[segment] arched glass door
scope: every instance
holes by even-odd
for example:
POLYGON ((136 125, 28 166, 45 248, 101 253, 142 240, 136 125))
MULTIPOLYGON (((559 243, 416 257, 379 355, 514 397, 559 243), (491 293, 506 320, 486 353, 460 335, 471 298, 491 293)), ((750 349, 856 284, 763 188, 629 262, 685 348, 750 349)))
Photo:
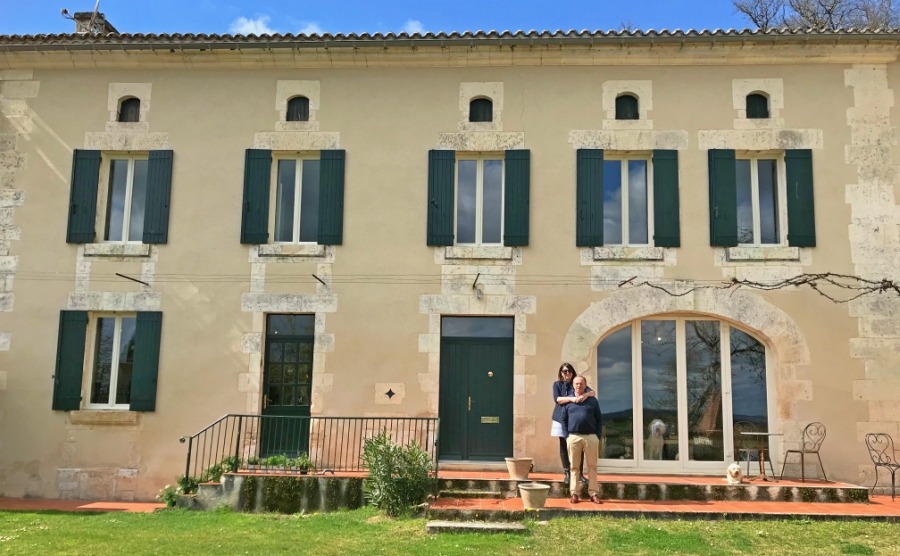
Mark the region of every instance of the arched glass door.
POLYGON ((745 439, 734 433, 735 423, 749 423, 755 431, 768 431, 769 417, 765 346, 749 334, 719 320, 680 317, 637 320, 609 334, 597 347, 597 393, 604 416, 604 431, 601 455, 602 465, 656 471, 721 471, 725 462, 735 461, 745 439))

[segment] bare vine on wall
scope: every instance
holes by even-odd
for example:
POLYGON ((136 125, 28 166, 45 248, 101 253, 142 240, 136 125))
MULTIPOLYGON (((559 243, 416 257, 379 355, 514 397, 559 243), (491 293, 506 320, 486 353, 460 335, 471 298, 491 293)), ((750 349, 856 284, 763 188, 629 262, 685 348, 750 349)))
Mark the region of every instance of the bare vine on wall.
POLYGON ((635 278, 621 282, 619 288, 631 283, 636 287, 644 286, 660 290, 673 297, 682 297, 699 290, 708 289, 729 290, 736 291, 742 288, 770 291, 795 287, 799 288, 806 287, 810 288, 820 295, 835 303, 847 303, 867 295, 874 294, 892 293, 900 297, 900 284, 890 279, 873 280, 857 276, 830 272, 823 273, 806 273, 782 280, 767 282, 761 282, 733 278, 729 281, 718 283, 689 285, 684 282, 685 288, 678 285, 663 285, 648 281, 634 282, 635 278))

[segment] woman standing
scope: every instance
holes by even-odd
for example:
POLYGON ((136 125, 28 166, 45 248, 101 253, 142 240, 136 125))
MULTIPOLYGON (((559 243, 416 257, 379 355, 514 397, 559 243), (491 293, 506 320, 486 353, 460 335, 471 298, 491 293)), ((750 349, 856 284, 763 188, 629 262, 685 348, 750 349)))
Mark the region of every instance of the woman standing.
MULTIPOLYGON (((551 436, 558 437, 561 462, 564 470, 564 482, 568 485, 570 481, 570 473, 571 465, 568 453, 568 449, 562 425, 562 415, 565 410, 564 406, 569 403, 580 402, 589 397, 596 397, 596 393, 588 387, 585 393, 580 397, 576 396, 572 383, 576 375, 574 368, 570 363, 564 362, 558 370, 558 379, 553 385, 553 396, 555 404, 552 419, 551 436)), ((581 481, 587 484, 587 479, 582 475, 581 481)))

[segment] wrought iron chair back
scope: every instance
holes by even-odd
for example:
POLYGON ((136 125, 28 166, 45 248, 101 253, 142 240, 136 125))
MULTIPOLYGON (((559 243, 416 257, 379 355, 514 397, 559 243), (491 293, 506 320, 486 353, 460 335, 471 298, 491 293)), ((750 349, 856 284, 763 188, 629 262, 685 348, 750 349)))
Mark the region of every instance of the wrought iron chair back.
POLYGON ((826 428, 821 422, 814 422, 809 424, 803 429, 802 438, 802 450, 805 452, 818 452, 826 436, 826 428))
POLYGON ((887 469, 891 475, 891 490, 892 500, 895 499, 895 474, 900 467, 894 447, 894 443, 892 437, 886 433, 868 433, 865 438, 865 442, 871 459, 875 467, 875 482, 871 490, 877 486, 878 478, 878 472, 882 467, 887 469))
POLYGON ((827 482, 827 477, 819 452, 826 435, 826 428, 822 422, 811 422, 805 426, 801 434, 801 441, 799 449, 791 449, 785 451, 783 464, 780 477, 783 479, 784 471, 788 459, 791 454, 798 454, 800 459, 801 482, 805 482, 805 456, 808 454, 815 454, 818 460, 824 478, 827 482))

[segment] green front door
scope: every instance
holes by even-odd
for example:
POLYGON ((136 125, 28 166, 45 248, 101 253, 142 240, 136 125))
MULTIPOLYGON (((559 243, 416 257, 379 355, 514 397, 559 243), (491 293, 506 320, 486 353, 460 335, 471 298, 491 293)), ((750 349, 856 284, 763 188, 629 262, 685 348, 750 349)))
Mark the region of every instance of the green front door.
POLYGON ((443 327, 441 344, 440 399, 441 436, 440 455, 441 459, 495 461, 513 455, 513 356, 512 319, 461 317, 453 317, 458 321, 476 321, 443 327), (466 337, 461 334, 479 334, 481 337, 466 337))
POLYGON ((308 453, 310 404, 314 339, 314 315, 268 315, 264 363, 263 416, 261 430, 260 457, 283 454, 293 458, 302 453, 308 453))

